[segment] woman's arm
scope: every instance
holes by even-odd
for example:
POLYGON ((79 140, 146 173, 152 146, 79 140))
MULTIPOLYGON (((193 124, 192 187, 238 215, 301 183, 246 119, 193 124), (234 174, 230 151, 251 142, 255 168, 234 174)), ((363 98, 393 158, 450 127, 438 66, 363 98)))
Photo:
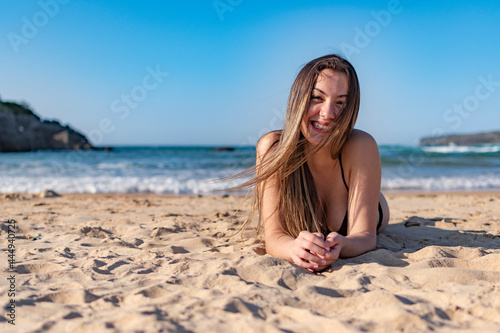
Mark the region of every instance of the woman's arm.
POLYGON ((368 134, 362 131, 354 130, 349 140, 343 150, 343 155, 344 167, 346 171, 346 180, 349 187, 348 210, 348 229, 346 237, 333 235, 341 244, 340 256, 344 257, 353 257, 374 249, 376 245, 376 231, 378 220, 378 205, 380 193, 381 173, 381 165, 378 147, 375 140, 368 134))
MULTIPOLYGON (((325 242, 322 234, 302 231, 297 238, 294 238, 283 231, 283 226, 278 214, 279 184, 276 175, 272 175, 258 190, 261 198, 261 211, 264 227, 264 232, 266 251, 270 255, 291 261, 301 267, 312 270, 317 270, 326 264, 326 260, 322 258, 330 249, 325 242)), ((273 145, 279 138, 280 133, 276 131, 274 132, 269 132, 260 139, 257 145, 257 166, 264 160, 266 155, 272 152, 273 145)))

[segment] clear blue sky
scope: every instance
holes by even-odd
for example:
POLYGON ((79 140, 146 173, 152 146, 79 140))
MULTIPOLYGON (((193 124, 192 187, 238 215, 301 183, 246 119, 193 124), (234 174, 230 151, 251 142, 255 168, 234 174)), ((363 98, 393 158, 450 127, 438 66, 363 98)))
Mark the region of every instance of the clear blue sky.
POLYGON ((176 1, 58 0, 24 1, 0 0, 0 96, 3 100, 26 101, 43 119, 56 119, 88 134, 93 143, 99 145, 228 145, 255 144, 257 137, 270 129, 280 128, 291 84, 301 66, 313 58, 329 53, 340 53, 349 58, 357 69, 361 85, 361 107, 357 127, 371 133, 380 144, 416 144, 419 137, 436 133, 465 133, 500 129, 500 3, 496 1, 394 1, 264 1, 236 0, 176 1))

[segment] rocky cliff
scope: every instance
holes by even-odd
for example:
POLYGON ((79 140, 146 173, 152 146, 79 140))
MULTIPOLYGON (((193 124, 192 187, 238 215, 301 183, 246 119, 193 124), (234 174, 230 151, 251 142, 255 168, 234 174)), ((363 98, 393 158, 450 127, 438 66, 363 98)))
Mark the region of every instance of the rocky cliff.
POLYGON ((62 150, 94 149, 85 136, 69 127, 70 126, 62 126, 58 121, 52 121, 42 120, 25 105, 11 102, 4 102, 0 101, 0 152, 15 152, 41 150, 45 149, 62 150))
POLYGON ((493 144, 500 144, 500 131, 495 131, 493 132, 479 133, 475 134, 453 135, 449 135, 437 137, 425 137, 420 140, 419 145, 423 146, 444 145, 470 145, 493 144))

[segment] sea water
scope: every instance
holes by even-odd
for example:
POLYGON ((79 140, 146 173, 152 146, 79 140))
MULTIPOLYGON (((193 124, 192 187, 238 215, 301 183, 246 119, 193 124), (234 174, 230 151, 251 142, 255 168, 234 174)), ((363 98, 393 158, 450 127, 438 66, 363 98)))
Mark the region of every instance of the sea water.
MULTIPOLYGON (((217 194, 226 193, 224 189, 238 185, 251 177, 228 181, 217 181, 222 178, 230 176, 249 168, 255 163, 255 149, 251 147, 238 147, 233 150, 213 149, 216 147, 116 147, 111 151, 43 151, 20 153, 0 153, 0 193, 18 192, 37 193, 47 189, 63 193, 147 193, 170 194, 217 194)), ((383 145, 379 147, 382 164, 382 190, 402 191, 500 190, 500 145, 417 147, 394 145, 383 145)))

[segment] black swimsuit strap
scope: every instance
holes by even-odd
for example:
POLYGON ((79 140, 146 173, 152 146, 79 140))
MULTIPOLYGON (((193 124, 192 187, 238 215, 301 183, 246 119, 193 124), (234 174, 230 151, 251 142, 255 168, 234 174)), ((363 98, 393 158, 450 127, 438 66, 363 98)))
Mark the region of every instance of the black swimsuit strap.
POLYGON ((340 152, 338 157, 340 165, 342 178, 345 186, 348 191, 349 191, 349 188, 347 184, 345 179, 344 172, 343 168, 342 163, 341 153, 340 152))

